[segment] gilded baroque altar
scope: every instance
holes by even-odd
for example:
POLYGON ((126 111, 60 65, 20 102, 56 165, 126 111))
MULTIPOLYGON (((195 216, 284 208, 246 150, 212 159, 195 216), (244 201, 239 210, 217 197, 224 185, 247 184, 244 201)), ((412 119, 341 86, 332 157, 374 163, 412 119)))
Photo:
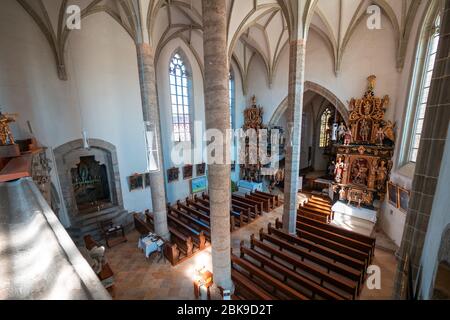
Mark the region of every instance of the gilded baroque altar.
POLYGON ((383 199, 386 193, 386 186, 393 164, 392 160, 395 140, 394 131, 394 123, 384 120, 386 109, 390 103, 388 95, 382 98, 376 97, 374 91, 376 80, 376 76, 369 76, 368 81, 368 88, 362 99, 352 99, 349 104, 350 109, 349 128, 341 128, 339 135, 339 142, 336 146, 337 153, 334 171, 335 176, 334 191, 339 194, 339 200, 354 204, 372 206, 375 199, 383 199))

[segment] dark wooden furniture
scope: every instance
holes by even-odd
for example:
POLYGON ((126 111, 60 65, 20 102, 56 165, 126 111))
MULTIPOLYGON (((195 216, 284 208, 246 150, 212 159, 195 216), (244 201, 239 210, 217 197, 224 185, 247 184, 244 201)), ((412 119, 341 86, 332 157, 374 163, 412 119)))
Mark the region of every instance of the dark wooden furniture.
POLYGON ((127 240, 123 226, 119 225, 114 225, 113 221, 111 220, 107 220, 99 223, 100 228, 105 241, 108 248, 110 248, 117 245, 122 243, 127 242, 127 240))

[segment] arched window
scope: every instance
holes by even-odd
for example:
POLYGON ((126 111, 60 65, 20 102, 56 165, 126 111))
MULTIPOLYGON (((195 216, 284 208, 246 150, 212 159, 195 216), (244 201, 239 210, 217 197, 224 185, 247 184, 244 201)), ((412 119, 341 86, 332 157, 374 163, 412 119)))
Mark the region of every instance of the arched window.
POLYGON ((330 144, 330 134, 331 130, 330 121, 332 116, 332 112, 328 107, 322 114, 321 118, 320 119, 320 148, 325 148, 329 146, 330 144))
POLYGON ((190 96, 188 78, 185 64, 180 54, 179 53, 175 53, 170 63, 169 73, 171 97, 173 134, 173 138, 175 142, 182 142, 191 141, 191 126, 190 103, 190 96))
POLYGON ((234 119, 235 117, 235 83, 233 71, 231 70, 229 74, 229 96, 230 114, 230 118, 231 128, 234 129, 235 127, 234 119))
POLYGON ((418 97, 416 104, 410 149, 409 151, 408 160, 414 163, 416 162, 420 143, 426 109, 430 88, 433 73, 435 64, 437 50, 439 42, 439 36, 440 16, 438 15, 430 32, 425 53, 426 55, 424 60, 423 69, 421 73, 420 85, 418 97))

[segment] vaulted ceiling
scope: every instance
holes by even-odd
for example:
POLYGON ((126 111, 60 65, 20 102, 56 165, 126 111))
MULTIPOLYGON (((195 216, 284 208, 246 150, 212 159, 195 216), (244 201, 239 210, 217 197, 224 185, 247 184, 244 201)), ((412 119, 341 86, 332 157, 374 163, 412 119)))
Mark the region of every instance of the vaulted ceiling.
MULTIPOLYGON (((101 12, 107 13, 122 26, 135 42, 141 37, 141 24, 147 28, 150 40, 156 51, 156 58, 165 45, 173 39, 181 39, 192 51, 202 69, 202 15, 201 0, 17 0, 32 17, 44 34, 54 52, 61 78, 65 80, 64 53, 70 32, 65 26, 66 16, 66 8, 70 5, 78 5, 82 11, 82 18, 101 12)), ((294 1, 284 0, 227 0, 229 55, 237 65, 245 83, 252 59, 258 54, 265 66, 269 83, 271 83, 284 48, 288 45, 290 37, 293 33, 293 22, 295 15, 294 1)), ((412 26, 422 0, 302 0, 305 6, 303 20, 310 26, 309 30, 322 38, 333 59, 335 72, 338 73, 349 42, 358 26, 367 16, 367 7, 372 4, 378 5, 392 27, 393 33, 392 37, 398 47, 395 58, 399 70, 403 67, 406 48, 410 37, 412 26)))

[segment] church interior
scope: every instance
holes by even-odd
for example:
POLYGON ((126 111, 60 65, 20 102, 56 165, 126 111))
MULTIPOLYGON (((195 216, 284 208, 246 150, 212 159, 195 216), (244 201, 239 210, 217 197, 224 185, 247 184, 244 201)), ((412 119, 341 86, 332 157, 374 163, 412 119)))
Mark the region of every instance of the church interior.
POLYGON ((0 300, 450 300, 450 129, 450 0, 1 0, 0 13, 0 300))

